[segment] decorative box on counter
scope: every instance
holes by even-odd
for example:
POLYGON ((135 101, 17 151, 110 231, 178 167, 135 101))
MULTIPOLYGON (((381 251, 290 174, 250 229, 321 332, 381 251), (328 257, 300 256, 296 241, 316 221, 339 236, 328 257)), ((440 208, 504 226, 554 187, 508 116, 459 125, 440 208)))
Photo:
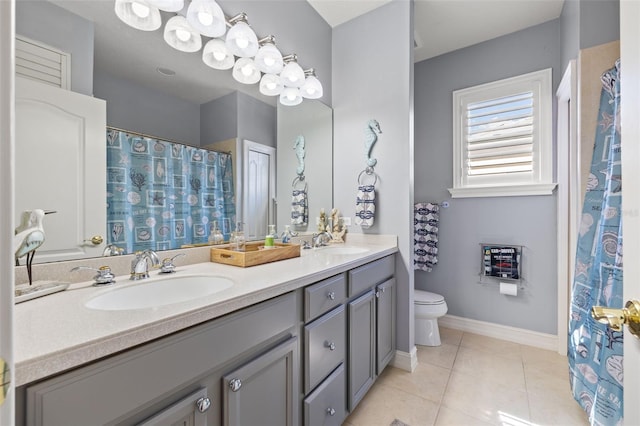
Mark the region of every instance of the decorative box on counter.
POLYGON ((233 244, 228 244, 217 246, 211 248, 211 262, 219 263, 242 267, 247 267, 283 260, 300 256, 300 244, 276 243, 272 248, 264 249, 264 241, 256 241, 245 243, 245 251, 241 251, 233 250, 233 244))

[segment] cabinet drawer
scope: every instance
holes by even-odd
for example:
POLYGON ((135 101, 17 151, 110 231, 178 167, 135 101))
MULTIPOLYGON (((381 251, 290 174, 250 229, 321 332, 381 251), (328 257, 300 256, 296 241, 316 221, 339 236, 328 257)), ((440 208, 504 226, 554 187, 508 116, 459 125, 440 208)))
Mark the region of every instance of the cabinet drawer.
POLYGON ((346 414, 345 400, 346 378, 344 364, 340 364, 340 366, 315 390, 304 400, 304 426, 315 426, 319 425, 328 426, 341 426, 346 414))
POLYGON ((346 277, 344 273, 336 276, 329 278, 309 286, 305 288, 305 322, 309 321, 341 304, 346 297, 346 277))
POLYGON ((391 255, 349 271, 349 297, 357 295, 365 291, 375 285, 393 276, 395 269, 395 255, 391 255))
POLYGON ((313 322, 305 326, 305 394, 314 388, 332 371, 343 361, 345 356, 346 336, 346 322, 345 307, 342 305, 313 322))

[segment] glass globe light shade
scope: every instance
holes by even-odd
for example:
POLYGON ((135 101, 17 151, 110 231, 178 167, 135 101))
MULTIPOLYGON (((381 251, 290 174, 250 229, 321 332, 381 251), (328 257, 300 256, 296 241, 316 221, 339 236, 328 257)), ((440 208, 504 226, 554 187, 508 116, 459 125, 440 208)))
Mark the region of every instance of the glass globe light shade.
POLYGON ((202 40, 200 34, 192 28, 184 17, 179 15, 176 15, 167 21, 164 31, 164 39, 171 47, 184 52, 195 52, 201 49, 202 45, 202 40))
POLYGON ((119 19, 128 25, 139 30, 146 31, 154 31, 161 27, 161 17, 158 8, 151 5, 144 0, 115 0, 115 12, 119 19))
POLYGON ((323 89, 321 84, 319 80, 314 75, 310 75, 306 77, 304 84, 300 87, 301 94, 304 98, 311 99, 317 99, 323 97, 323 89))
POLYGON ((234 65, 235 59, 228 50, 223 40, 217 39, 212 39, 204 45, 202 58, 204 63, 210 67, 215 69, 224 70, 232 68, 234 65))
POLYGON ((286 106, 293 106, 297 105, 301 103, 303 99, 298 88, 290 87, 285 87, 279 97, 280 103, 286 106))
POLYGON ((281 94, 284 87, 281 80, 280 76, 273 74, 264 74, 260 82, 260 93, 269 96, 275 96, 281 94))
POLYGON ((232 75, 235 80, 241 83, 246 84, 253 84, 259 82, 262 75, 251 58, 239 58, 236 62, 233 68, 232 75))
POLYGON ((182 10, 184 6, 184 0, 146 0, 149 4, 163 11, 170 12, 177 12, 182 10))
POLYGON ((284 65, 282 55, 275 45, 271 43, 266 43, 260 47, 254 59, 255 63, 259 70, 267 74, 279 74, 283 69, 284 65))
POLYGON ((286 64, 283 69, 280 75, 283 80, 284 85, 288 87, 294 87, 299 88, 305 81, 305 75, 303 70, 297 62, 291 61, 286 64))
POLYGON ((213 37, 219 37, 225 34, 226 30, 226 20, 223 11, 216 1, 212 0, 193 0, 187 10, 186 18, 190 25, 204 36, 213 37))
POLYGON ((232 54, 241 58, 253 57, 257 54, 259 46, 256 34, 245 21, 238 21, 228 30, 226 38, 226 43, 227 47, 232 54))

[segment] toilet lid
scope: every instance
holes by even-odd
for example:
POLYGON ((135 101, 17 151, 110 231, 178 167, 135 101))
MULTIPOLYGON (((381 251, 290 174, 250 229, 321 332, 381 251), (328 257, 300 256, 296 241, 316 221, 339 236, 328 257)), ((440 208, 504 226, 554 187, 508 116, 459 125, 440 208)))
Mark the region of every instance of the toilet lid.
POLYGON ((416 304, 427 305, 440 304, 444 303, 444 297, 438 294, 420 290, 414 290, 414 301, 416 304))

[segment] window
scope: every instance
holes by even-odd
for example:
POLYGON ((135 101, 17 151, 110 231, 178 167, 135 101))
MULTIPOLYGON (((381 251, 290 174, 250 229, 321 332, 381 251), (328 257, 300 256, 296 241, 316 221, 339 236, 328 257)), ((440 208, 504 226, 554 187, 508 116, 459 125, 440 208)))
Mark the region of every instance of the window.
POLYGON ((70 54, 64 52, 36 41, 28 39, 22 36, 16 35, 15 47, 16 55, 16 61, 15 66, 17 75, 24 77, 46 84, 65 89, 70 89, 70 54))
POLYGON ((535 195, 551 194, 556 184, 552 183, 552 109, 551 68, 520 76, 459 90, 453 92, 453 177, 454 187, 449 189, 453 198, 465 197, 535 195))

